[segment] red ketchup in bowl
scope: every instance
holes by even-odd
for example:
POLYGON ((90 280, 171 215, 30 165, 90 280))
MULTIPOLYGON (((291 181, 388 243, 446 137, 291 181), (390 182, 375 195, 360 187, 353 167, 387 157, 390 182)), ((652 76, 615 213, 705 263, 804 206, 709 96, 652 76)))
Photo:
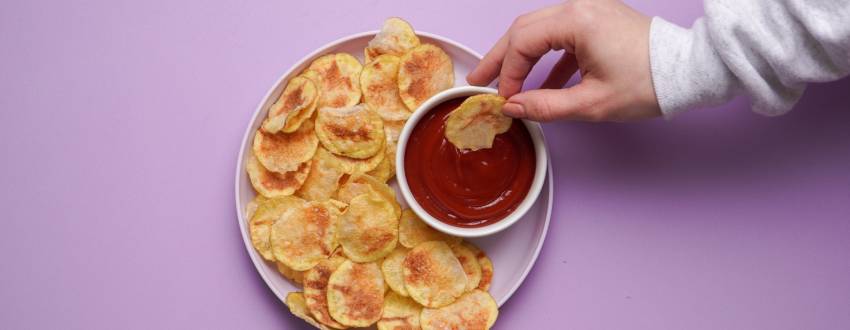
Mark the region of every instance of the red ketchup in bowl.
POLYGON ((492 148, 474 151, 458 149, 445 138, 445 123, 448 115, 464 101, 465 97, 447 101, 431 109, 420 120, 411 132, 405 152, 404 167, 410 191, 416 200, 429 214, 443 222, 458 227, 481 227, 501 220, 514 211, 529 192, 535 173, 535 157, 534 144, 528 131, 522 121, 514 119, 509 130, 496 136, 492 148))

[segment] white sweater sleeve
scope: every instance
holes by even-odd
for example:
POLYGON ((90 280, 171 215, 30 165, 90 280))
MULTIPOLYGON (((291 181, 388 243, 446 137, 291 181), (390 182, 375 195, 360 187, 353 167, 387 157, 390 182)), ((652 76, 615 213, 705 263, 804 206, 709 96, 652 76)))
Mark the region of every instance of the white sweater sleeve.
POLYGON ((755 112, 765 115, 779 115, 788 112, 801 96, 807 83, 833 81, 850 74, 850 0, 705 0, 705 17, 697 20, 689 31, 657 17, 653 19, 650 34, 650 57, 652 78, 658 101, 664 116, 669 118, 677 113, 693 108, 720 104, 740 94, 749 95, 755 112))

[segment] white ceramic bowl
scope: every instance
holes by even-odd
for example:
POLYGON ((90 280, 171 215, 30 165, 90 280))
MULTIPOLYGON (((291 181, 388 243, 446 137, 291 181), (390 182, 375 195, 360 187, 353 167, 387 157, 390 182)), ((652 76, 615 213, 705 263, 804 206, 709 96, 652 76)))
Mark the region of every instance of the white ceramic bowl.
POLYGON ((437 94, 424 102, 411 116, 401 131, 398 143, 399 147, 396 157, 396 171, 400 190, 403 197, 412 210, 424 221, 432 227, 444 233, 462 237, 478 237, 490 235, 501 231, 509 227, 521 219, 537 200, 546 179, 548 159, 543 132, 540 124, 526 120, 522 120, 528 131, 533 142, 536 159, 534 177, 528 192, 526 196, 514 211, 504 218, 496 222, 484 226, 471 228, 454 226, 440 221, 425 210, 413 196, 407 182, 404 161, 409 138, 411 133, 421 118, 436 106, 453 99, 479 94, 497 94, 496 90, 488 87, 466 86, 452 88, 437 94))

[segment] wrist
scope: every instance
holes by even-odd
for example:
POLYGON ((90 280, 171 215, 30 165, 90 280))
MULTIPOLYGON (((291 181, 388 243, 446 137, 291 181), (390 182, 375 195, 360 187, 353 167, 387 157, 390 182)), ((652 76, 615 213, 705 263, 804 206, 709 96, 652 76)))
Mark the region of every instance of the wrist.
POLYGON ((710 41, 703 19, 698 20, 689 31, 655 16, 650 27, 650 66, 652 82, 658 105, 663 115, 668 119, 689 109, 719 104, 731 99, 734 95, 736 80, 720 58, 710 41))

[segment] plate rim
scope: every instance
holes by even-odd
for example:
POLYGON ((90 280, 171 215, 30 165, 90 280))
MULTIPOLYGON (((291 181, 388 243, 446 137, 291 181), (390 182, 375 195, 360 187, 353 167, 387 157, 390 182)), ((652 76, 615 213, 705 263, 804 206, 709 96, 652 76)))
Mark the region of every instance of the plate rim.
MULTIPOLYGON (((308 59, 318 55, 337 45, 359 38, 377 34, 380 30, 369 30, 340 37, 317 48, 304 56, 283 72, 267 91, 258 103, 246 126, 237 155, 234 182, 234 197, 237 219, 236 223, 242 236, 242 240, 249 258, 252 262, 254 270, 263 280, 266 286, 279 300, 285 304, 285 297, 282 292, 275 290, 265 272, 261 271, 258 262, 265 262, 255 258, 251 252, 253 248, 247 230, 246 219, 244 219, 243 208, 240 198, 240 176, 245 171, 243 162, 244 154, 253 126, 262 110, 263 106, 278 86, 308 59)), ((521 274, 518 281, 508 290, 506 295, 497 302, 500 307, 507 302, 524 282, 531 270, 536 264, 547 236, 552 213, 554 196, 553 172, 551 156, 547 160, 547 172, 546 181, 548 188, 546 211, 542 232, 531 256, 531 261, 521 274)), ((484 57, 474 50, 449 38, 437 34, 416 30, 416 34, 440 41, 451 45, 474 56, 480 60, 484 57)), ((544 134, 544 145, 549 153, 549 147, 545 140, 544 134)))

